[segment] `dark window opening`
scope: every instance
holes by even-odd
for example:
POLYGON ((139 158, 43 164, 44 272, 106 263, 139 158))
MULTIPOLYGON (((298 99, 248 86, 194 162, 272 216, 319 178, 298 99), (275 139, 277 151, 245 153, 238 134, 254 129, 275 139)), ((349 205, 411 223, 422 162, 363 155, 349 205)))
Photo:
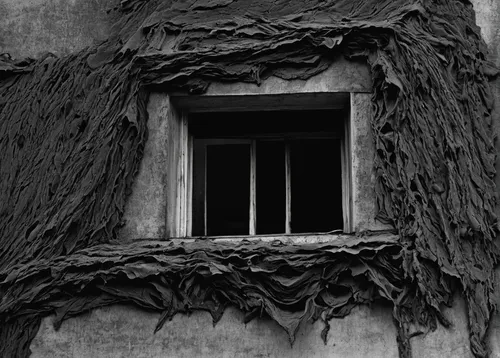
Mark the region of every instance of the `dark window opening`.
POLYGON ((321 140, 308 140, 291 143, 291 171, 292 199, 291 204, 292 232, 297 233, 320 232, 329 232, 343 227, 342 204, 340 140, 330 139, 323 139, 321 140), (338 148, 338 153, 333 148, 338 148))
POLYGON ((192 235, 197 236, 253 235, 327 232, 343 228, 341 141, 343 135, 345 112, 328 110, 323 111, 210 113, 191 114, 189 118, 189 131, 193 138, 193 156, 192 235))
POLYGON ((250 156, 250 149, 249 145, 241 144, 232 144, 228 145, 212 145, 207 147, 206 189, 207 215, 207 235, 211 236, 218 235, 248 235, 249 227, 250 165, 249 167, 250 156))
POLYGON ((283 142, 257 142, 256 171, 256 201, 257 215, 256 222, 257 227, 256 234, 274 234, 285 233, 286 229, 285 223, 286 217, 286 196, 285 147, 283 142))

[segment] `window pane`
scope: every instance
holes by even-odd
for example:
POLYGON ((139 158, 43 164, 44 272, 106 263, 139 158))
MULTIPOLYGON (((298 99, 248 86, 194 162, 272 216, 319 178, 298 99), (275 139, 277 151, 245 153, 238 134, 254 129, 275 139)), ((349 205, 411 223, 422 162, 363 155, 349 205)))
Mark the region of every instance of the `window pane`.
POLYGON ((250 181, 250 146, 246 144, 232 144, 230 145, 211 145, 207 147, 207 233, 210 236, 221 235, 249 235, 249 203, 250 181))
POLYGON ((273 234, 285 232, 285 215, 286 207, 285 184, 285 167, 284 146, 284 142, 257 142, 257 155, 256 162, 257 166, 256 175, 256 193, 257 215, 257 234, 273 234))
POLYGON ((280 111, 258 112, 240 112, 236 113, 232 112, 222 113, 196 113, 190 114, 190 131, 197 138, 246 138, 273 137, 282 138, 286 135, 291 135, 303 133, 328 133, 334 136, 340 137, 343 132, 343 121, 334 118, 342 119, 343 115, 341 111, 323 110, 316 110, 314 111, 280 111), (289 120, 292 118, 297 118, 301 120, 289 120))
POLYGON ((194 140, 193 155, 193 179, 192 212, 192 236, 205 236, 205 166, 206 165, 205 158, 206 154, 205 150, 206 148, 205 144, 197 140, 194 140))
POLYGON ((331 139, 315 140, 292 141, 291 146, 291 201, 292 205, 291 224, 293 233, 326 232, 343 228, 341 167, 340 144, 338 140, 331 139))

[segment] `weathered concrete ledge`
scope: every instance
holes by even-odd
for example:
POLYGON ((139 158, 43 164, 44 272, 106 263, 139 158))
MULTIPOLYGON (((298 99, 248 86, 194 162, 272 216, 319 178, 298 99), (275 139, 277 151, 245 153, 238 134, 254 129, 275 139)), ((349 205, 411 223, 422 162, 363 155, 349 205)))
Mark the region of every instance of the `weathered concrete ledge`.
POLYGON ((274 242, 289 245, 329 244, 335 247, 353 247, 362 244, 398 244, 399 236, 392 230, 382 230, 378 231, 367 231, 356 234, 330 233, 292 234, 266 235, 242 236, 216 236, 198 237, 182 238, 156 239, 137 239, 132 241, 138 241, 144 244, 151 243, 151 244, 168 242, 175 243, 186 243, 193 244, 204 241, 215 243, 239 245, 246 242, 253 243, 259 242, 268 243, 274 242))

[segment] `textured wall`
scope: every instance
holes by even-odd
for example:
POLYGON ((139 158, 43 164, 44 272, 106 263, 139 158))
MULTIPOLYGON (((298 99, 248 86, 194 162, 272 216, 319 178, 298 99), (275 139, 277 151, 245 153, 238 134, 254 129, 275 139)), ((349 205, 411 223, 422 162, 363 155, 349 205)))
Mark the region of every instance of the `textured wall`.
MULTIPOLYGON (((489 53, 489 59, 493 61, 497 66, 500 66, 500 0, 470 0, 473 4, 476 14, 476 22, 481 28, 482 35, 488 47, 489 53)), ((500 357, 500 341, 498 338, 500 335, 500 315, 498 312, 493 318, 490 328, 490 346, 493 351, 492 358, 496 358, 500 357)), ((497 120, 495 123, 495 132, 500 136, 500 110, 500 78, 492 82, 496 96, 496 102, 497 120)), ((500 187, 500 176, 498 173, 496 177, 497 193, 500 187)), ((497 287, 500 287, 500 269, 497 268, 497 287)), ((497 159, 496 166, 497 171, 500 171, 500 154, 497 159)), ((500 140, 496 141, 497 154, 500 153, 500 140)), ((497 207, 497 215, 500 215, 500 204, 497 207)))
MULTIPOLYGON (((489 52, 489 59, 493 61, 497 66, 500 66, 500 0, 472 0, 476 14, 476 22, 481 28, 481 32, 484 39, 488 46, 489 52)), ((492 83, 496 96, 496 103, 497 118, 500 118, 500 79, 496 79, 492 83)), ((495 131, 499 137, 500 135, 500 121, 497 120, 495 126, 495 131)), ((500 175, 497 175, 495 182, 496 182, 497 188, 500 188, 500 175)), ((500 167, 500 157, 498 155, 496 164, 497 172, 500 167)), ((500 140, 497 140, 496 144, 497 152, 500 153, 500 140)), ((500 204, 497 207, 497 215, 500 216, 500 204)))
MULTIPOLYGON (((211 357, 242 357, 330 358, 397 358, 396 331, 392 322, 390 308, 378 306, 355 308, 351 314, 343 319, 332 320, 327 346, 322 342, 320 335, 323 325, 318 322, 313 325, 303 325, 297 335, 297 340, 292 348, 285 332, 275 323, 262 318, 243 325, 243 315, 235 309, 229 309, 218 324, 213 328, 209 313, 195 312, 190 316, 178 315, 158 332, 153 334, 159 314, 143 311, 133 307, 116 305, 92 311, 82 316, 65 321, 58 332, 54 331, 51 317, 44 320, 38 335, 31 345, 34 358, 50 357, 57 358, 77 357, 82 358, 168 357, 172 358, 211 357)), ((434 332, 414 338, 412 344, 415 358, 471 358, 463 301, 458 300, 454 308, 447 311, 448 316, 453 317, 454 327, 448 330, 441 328, 434 332)), ((495 349, 491 358, 500 357, 498 344, 492 343, 495 349)))
POLYGON ((47 51, 59 55, 64 55, 78 50, 107 38, 112 22, 113 12, 107 13, 106 10, 113 7, 117 0, 0 0, 0 53, 10 53, 13 58, 32 57, 38 57, 47 51))
POLYGON ((57 358, 75 357, 84 358, 99 357, 103 358, 128 357, 180 357, 184 358, 199 357, 225 357, 229 358, 260 357, 287 357, 291 358, 314 357, 326 358, 357 357, 355 358, 374 357, 397 358, 395 329, 389 316, 382 307, 355 309, 355 314, 347 317, 338 324, 332 325, 327 346, 321 341, 320 333, 323 327, 320 323, 305 326, 299 331, 295 345, 291 347, 286 334, 276 323, 265 320, 256 320, 244 325, 243 316, 238 310, 229 309, 218 324, 213 328, 210 315, 204 312, 195 312, 189 317, 178 315, 161 330, 153 336, 154 327, 159 314, 144 312, 132 307, 114 306, 96 310, 77 319, 72 319, 64 323, 59 332, 55 332, 48 319, 43 322, 39 335, 31 346, 34 358, 50 357, 57 358))
POLYGON ((490 51, 491 59, 493 59, 497 65, 500 65, 500 0, 470 0, 473 4, 476 14, 476 22, 481 28, 481 32, 484 39, 487 44, 490 51))
MULTIPOLYGON (((204 356, 259 357, 397 357, 395 331, 386 308, 378 307, 372 311, 362 307, 343 320, 332 321, 329 344, 325 347, 319 338, 320 325, 302 327, 296 344, 292 350, 284 333, 273 323, 263 320, 254 321, 245 326, 240 313, 234 310, 228 311, 218 326, 212 327, 208 314, 197 312, 189 318, 177 316, 156 335, 152 334, 158 315, 129 307, 115 306, 94 311, 86 315, 66 321, 59 332, 54 332, 50 318, 44 320, 40 333, 32 345, 33 357, 152 357, 156 356, 187 357, 204 356)), ((111 15, 103 11, 112 6, 116 0, 0 0, 0 52, 10 52, 14 57, 37 56, 47 51, 62 55, 75 51, 105 38, 108 34, 111 15)), ((463 305, 460 301, 448 312, 455 322, 455 327, 449 330, 440 328, 437 332, 413 339, 414 357, 469 357, 468 340, 463 305)), ((493 60, 500 65, 500 0, 473 0, 477 15, 477 22, 481 27, 493 60)), ((490 345, 493 349, 492 357, 500 357, 500 344, 495 338, 500 335, 500 320, 497 315, 493 322, 490 345)))

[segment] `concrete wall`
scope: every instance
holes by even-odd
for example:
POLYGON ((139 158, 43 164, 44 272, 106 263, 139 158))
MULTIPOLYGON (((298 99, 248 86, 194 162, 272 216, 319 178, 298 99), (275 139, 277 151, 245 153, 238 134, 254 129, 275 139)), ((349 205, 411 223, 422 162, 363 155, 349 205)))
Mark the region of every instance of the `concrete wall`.
POLYGON ((228 309, 219 323, 214 327, 210 315, 205 312, 195 312, 190 316, 178 315, 154 336, 153 332, 159 314, 144 312, 132 307, 122 306, 115 306, 96 310, 77 319, 73 319, 64 323, 59 332, 55 332, 49 320, 44 320, 39 334, 31 346, 33 357, 39 358, 46 357, 60 358, 71 357, 89 358, 94 357, 108 358, 115 357, 168 357, 172 358, 217 357, 237 358, 254 357, 285 357, 290 358, 313 357, 330 358, 353 357, 378 357, 397 358, 395 329, 389 316, 383 307, 376 307, 371 310, 366 307, 356 309, 353 315, 347 317, 338 324, 334 321, 331 328, 327 345, 322 342, 320 335, 323 325, 320 321, 313 325, 308 324, 300 329, 295 344, 291 346, 287 335, 276 323, 261 319, 243 325, 243 315, 235 309, 228 309))
POLYGON ((0 0, 0 53, 10 53, 13 58, 31 57, 35 58, 47 52, 51 52, 57 55, 65 55, 79 50, 94 43, 99 42, 107 38, 113 21, 113 12, 107 13, 105 11, 115 6, 119 0, 0 0))
MULTIPOLYGON (((327 344, 323 343, 320 336, 323 325, 320 321, 313 324, 307 323, 300 327, 295 344, 291 346, 286 333, 275 323, 265 319, 258 319, 244 325, 242 313, 235 309, 228 309, 219 323, 213 327, 211 317, 207 312, 196 312, 189 316, 177 315, 157 333, 153 334, 159 314, 145 311, 131 306, 116 305, 102 308, 64 322, 58 332, 54 331, 51 317, 44 320, 38 335, 31 344, 32 357, 37 358, 51 357, 56 358, 78 357, 83 358, 167 357, 171 358, 212 357, 238 357, 329 358, 397 358, 396 330, 392 322, 390 308, 379 306, 355 308, 351 314, 343 319, 332 319, 327 344)), ((467 325, 463 302, 458 299, 454 308, 447 311, 448 316, 453 317, 454 327, 448 329, 440 328, 436 331, 414 338, 412 344, 415 358, 472 358, 469 348, 467 325)), ((495 340, 492 344, 494 350, 491 358, 500 357, 499 345, 495 340)), ((491 334, 500 333, 498 329, 491 334)))
POLYGON ((498 65, 500 65, 500 0, 470 0, 473 4, 476 15, 476 22, 481 28, 481 33, 490 51, 490 58, 498 65))

